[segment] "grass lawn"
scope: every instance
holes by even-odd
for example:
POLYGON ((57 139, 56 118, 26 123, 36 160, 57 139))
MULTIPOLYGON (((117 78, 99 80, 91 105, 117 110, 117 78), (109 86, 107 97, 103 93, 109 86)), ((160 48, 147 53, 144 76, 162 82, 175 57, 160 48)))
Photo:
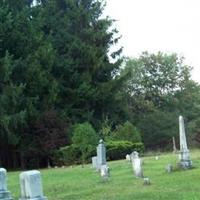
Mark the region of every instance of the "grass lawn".
MULTIPOLYGON (((143 186, 143 179, 138 179, 134 177, 131 164, 125 161, 125 160, 109 162, 109 164, 111 171, 111 179, 107 182, 102 182, 99 174, 92 169, 91 170, 91 165, 87 165, 83 168, 79 166, 63 168, 40 170, 42 174, 44 193, 48 198, 48 200, 200 200, 200 151, 192 151, 191 156, 193 161, 194 169, 183 171, 185 170, 178 171, 168 174, 165 171, 165 166, 169 163, 176 165, 177 155, 167 154, 160 155, 159 160, 155 160, 155 157, 144 157, 144 163, 143 167, 145 176, 150 178, 152 184, 149 186, 143 186)), ((8 172, 8 188, 12 193, 14 199, 18 199, 20 197, 19 174, 21 172, 8 172)))

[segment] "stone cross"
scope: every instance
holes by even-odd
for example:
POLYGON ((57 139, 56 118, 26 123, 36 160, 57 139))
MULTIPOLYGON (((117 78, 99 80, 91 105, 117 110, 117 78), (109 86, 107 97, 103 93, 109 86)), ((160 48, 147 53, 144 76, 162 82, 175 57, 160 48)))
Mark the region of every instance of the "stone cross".
POLYGON ((184 120, 182 116, 179 116, 179 128, 180 144, 180 166, 185 169, 193 167, 192 166, 192 162, 190 158, 190 154, 187 146, 186 136, 185 131, 184 120))
POLYGON ((102 139, 99 141, 99 143, 97 147, 97 161, 98 165, 97 166, 97 170, 100 170, 102 165, 106 165, 106 150, 105 145, 102 139))
POLYGON ((0 168, 0 200, 10 200, 14 199, 12 198, 10 193, 7 189, 7 174, 6 169, 2 168, 0 168))
POLYGON ((47 199, 43 194, 42 184, 40 172, 36 170, 32 170, 30 171, 22 172, 20 175, 20 182, 21 192, 21 196, 20 200, 47 200, 47 199))
POLYGON ((135 151, 131 154, 132 156, 131 155, 132 159, 132 165, 135 176, 139 178, 143 178, 142 162, 142 161, 139 157, 139 153, 135 151))

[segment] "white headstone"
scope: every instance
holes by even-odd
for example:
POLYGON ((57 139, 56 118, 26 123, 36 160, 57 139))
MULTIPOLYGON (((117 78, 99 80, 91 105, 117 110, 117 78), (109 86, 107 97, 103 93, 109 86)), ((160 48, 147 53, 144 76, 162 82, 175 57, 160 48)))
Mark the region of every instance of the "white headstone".
POLYGON ((144 180, 143 185, 150 185, 151 183, 149 178, 148 177, 144 177, 146 178, 143 178, 143 182, 144 180))
POLYGON ((43 193, 42 184, 40 172, 36 170, 32 170, 30 171, 22 172, 20 175, 20 182, 21 192, 21 196, 20 200, 47 200, 47 198, 43 196, 43 193))
POLYGON ((131 157, 128 153, 126 156, 126 160, 130 162, 131 161, 131 157))
POLYGON ((166 171, 167 173, 171 173, 173 171, 173 167, 172 164, 168 164, 167 166, 166 164, 166 171))
POLYGON ((137 151, 133 151, 131 155, 132 165, 135 176, 138 177, 142 178, 143 177, 142 162, 142 161, 139 157, 139 153, 137 151))
POLYGON ((184 120, 182 116, 179 116, 179 128, 180 144, 180 163, 181 167, 185 169, 193 167, 192 166, 192 162, 190 158, 190 154, 187 146, 186 136, 185 131, 184 120))
POLYGON ((135 158, 139 158, 139 153, 136 151, 134 151, 130 154, 131 160, 134 160, 135 158))
POLYGON ((104 165, 106 165, 106 150, 105 145, 102 139, 99 141, 99 143, 97 147, 97 165, 98 163, 97 168, 97 170, 101 170, 101 166, 104 165))
POLYGON ((97 160, 97 156, 93 156, 92 159, 92 168, 95 168, 96 169, 98 165, 97 160))
POLYGON ((175 139, 175 137, 172 137, 173 147, 173 153, 176 153, 177 151, 175 139))
POLYGON ((2 168, 0 168, 0 200, 12 200, 12 198, 9 191, 7 189, 7 173, 6 169, 2 168))
POLYGON ((1 190, 6 191, 7 189, 7 183, 6 176, 7 174, 6 169, 2 168, 0 168, 0 191, 3 191, 1 190))
POLYGON ((103 179, 107 179, 110 175, 110 171, 108 165, 101 165, 101 170, 100 168, 101 176, 103 179))
POLYGON ((159 156, 155 156, 155 160, 159 160, 159 156))

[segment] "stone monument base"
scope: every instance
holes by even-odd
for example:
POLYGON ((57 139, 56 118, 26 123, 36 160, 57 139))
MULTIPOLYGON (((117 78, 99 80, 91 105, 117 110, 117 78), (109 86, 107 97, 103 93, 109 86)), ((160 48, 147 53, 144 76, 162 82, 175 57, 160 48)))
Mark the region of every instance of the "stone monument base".
POLYGON ((187 150, 180 151, 180 156, 179 154, 180 158, 179 166, 184 169, 188 169, 192 168, 192 162, 190 158, 190 155, 189 150, 185 149, 187 150))
POLYGON ((9 191, 0 191, 0 200, 13 200, 13 197, 12 199, 11 195, 9 191))
POLYGON ((44 196, 44 197, 30 198, 21 198, 18 200, 48 200, 47 197, 44 196))
POLYGON ((181 160, 179 164, 180 167, 184 169, 188 169, 192 168, 192 161, 190 160, 181 160))

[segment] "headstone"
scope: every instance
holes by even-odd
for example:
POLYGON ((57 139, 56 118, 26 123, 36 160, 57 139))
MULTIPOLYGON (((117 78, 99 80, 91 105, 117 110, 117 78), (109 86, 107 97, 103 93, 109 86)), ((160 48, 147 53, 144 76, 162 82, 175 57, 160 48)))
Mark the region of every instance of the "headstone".
POLYGON ((131 158, 129 154, 126 155, 126 159, 129 163, 131 160, 131 158))
POLYGON ((157 156, 155 156, 155 160, 159 160, 159 157, 157 156))
POLYGON ((173 145, 173 153, 176 153, 177 151, 175 139, 175 137, 172 137, 173 145))
POLYGON ((92 159, 92 168, 95 168, 96 169, 98 165, 97 160, 97 156, 93 156, 92 159))
POLYGON ((130 156, 132 161, 134 159, 136 158, 139 158, 139 153, 137 151, 133 151, 130 156))
POLYGON ((12 198, 10 193, 7 189, 7 174, 6 169, 2 168, 0 168, 0 200, 10 200, 14 199, 12 198))
POLYGON ((106 165, 102 165, 100 170, 102 179, 105 180, 109 179, 107 178, 110 177, 110 170, 108 166, 106 165))
POLYGON ((180 166, 185 169, 191 168, 192 166, 192 162, 190 158, 190 154, 187 146, 186 136, 185 131, 184 120, 182 116, 179 116, 179 128, 180 144, 180 166))
POLYGON ((167 174, 168 173, 171 173, 173 171, 173 167, 172 164, 167 164, 165 169, 166 169, 167 174))
POLYGON ((151 183, 149 178, 148 177, 144 177, 146 178, 143 178, 143 182, 144 180, 143 185, 150 185, 151 183))
POLYGON ((21 192, 21 196, 20 200, 47 200, 47 197, 44 196, 43 193, 41 177, 40 172, 36 170, 32 170, 30 171, 22 172, 20 175, 20 182, 21 192))
POLYGON ((142 162, 142 161, 139 157, 139 153, 135 151, 134 151, 131 156, 132 157, 131 161, 132 159, 132 165, 134 173, 136 177, 141 178, 143 177, 142 162))
POLYGON ((100 170, 102 165, 106 165, 106 150, 105 145, 102 139, 99 141, 99 143, 97 147, 97 170, 100 170))

